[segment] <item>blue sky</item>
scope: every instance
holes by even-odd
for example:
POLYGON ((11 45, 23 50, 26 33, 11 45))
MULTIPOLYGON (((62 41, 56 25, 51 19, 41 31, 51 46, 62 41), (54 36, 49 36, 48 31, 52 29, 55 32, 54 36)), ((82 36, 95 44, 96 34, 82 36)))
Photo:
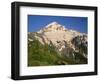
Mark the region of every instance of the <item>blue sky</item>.
POLYGON ((67 16, 69 17, 65 16, 53 16, 39 15, 28 15, 28 32, 34 32, 38 31, 42 28, 46 26, 48 24, 55 21, 55 22, 59 22, 58 23, 65 26, 66 28, 76 30, 83 33, 87 33, 88 20, 87 17, 71 17, 67 16))

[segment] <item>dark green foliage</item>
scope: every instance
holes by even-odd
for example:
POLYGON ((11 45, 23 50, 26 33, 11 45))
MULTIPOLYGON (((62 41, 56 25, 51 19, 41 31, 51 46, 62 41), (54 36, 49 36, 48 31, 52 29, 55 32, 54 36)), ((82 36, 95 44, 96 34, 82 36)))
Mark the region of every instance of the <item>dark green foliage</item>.
POLYGON ((83 53, 75 52, 74 51, 75 57, 75 63, 78 64, 87 64, 87 58, 86 58, 81 54, 83 53))
POLYGON ((42 66, 49 65, 59 65, 57 64, 61 65, 60 64, 62 65, 63 62, 63 64, 66 63, 67 65, 67 62, 63 60, 63 59, 59 57, 57 52, 56 51, 54 46, 52 45, 54 44, 47 45, 49 44, 42 45, 38 40, 34 40, 34 41, 28 43, 28 66, 40 66, 44 65, 42 66))
POLYGON ((88 55, 87 50, 88 52, 87 48, 88 46, 87 45, 87 41, 86 41, 83 39, 87 36, 84 35, 83 36, 79 36, 75 37, 72 41, 72 44, 74 44, 76 49, 78 50, 78 52, 74 52, 75 56, 75 63, 78 64, 87 64, 88 63, 87 60, 87 53, 88 55))

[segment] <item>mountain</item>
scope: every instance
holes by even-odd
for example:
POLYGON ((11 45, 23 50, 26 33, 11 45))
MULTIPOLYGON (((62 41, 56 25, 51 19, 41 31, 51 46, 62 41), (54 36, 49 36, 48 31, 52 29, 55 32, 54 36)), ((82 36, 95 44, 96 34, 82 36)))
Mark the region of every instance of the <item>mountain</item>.
MULTIPOLYGON (((68 29, 64 26, 56 22, 53 22, 49 24, 44 27, 40 30, 36 32, 29 32, 28 35, 28 44, 29 48, 32 47, 32 44, 29 43, 33 43, 32 42, 36 44, 35 42, 38 41, 37 43, 41 45, 42 45, 42 47, 46 46, 47 44, 47 48, 50 48, 51 45, 54 50, 53 52, 55 52, 57 56, 61 58, 62 60, 63 58, 63 62, 60 61, 61 64, 86 64, 87 62, 87 44, 88 46, 87 39, 87 34, 78 32, 78 31, 70 29, 68 29)), ((50 51, 50 50, 51 49, 47 50, 50 51)))

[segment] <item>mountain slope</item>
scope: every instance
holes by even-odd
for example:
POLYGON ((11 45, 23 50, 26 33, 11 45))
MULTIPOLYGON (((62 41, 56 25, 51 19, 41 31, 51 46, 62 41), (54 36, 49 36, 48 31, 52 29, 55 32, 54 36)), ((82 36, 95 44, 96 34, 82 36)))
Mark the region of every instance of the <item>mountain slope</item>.
MULTIPOLYGON (((87 40, 87 34, 83 33, 81 33, 77 31, 70 29, 64 28, 66 27, 62 25, 57 23, 58 22, 53 22, 49 24, 37 32, 34 32, 28 33, 28 51, 30 56, 29 59, 27 60, 31 60, 33 63, 33 60, 35 61, 38 61, 35 59, 35 60, 34 59, 35 57, 32 57, 35 53, 40 57, 39 54, 39 52, 42 57, 48 56, 47 59, 41 58, 39 59, 42 60, 40 59, 46 60, 44 65, 47 64, 47 65, 51 65, 52 62, 52 65, 67 64, 86 64, 87 62, 87 43, 88 45, 87 40), (49 57, 50 59, 51 57, 51 63, 49 62, 48 64, 48 61, 50 61, 49 57), (52 59, 54 59, 55 62, 54 63, 52 59), (41 47, 39 46, 40 44, 41 46, 41 47), (37 53, 35 52, 36 50, 37 52, 37 53), (30 58, 33 58, 32 60, 30 58), (31 56, 30 54, 31 52, 31 56), (55 53, 52 53, 53 52, 55 53), (46 54, 48 55, 45 55, 46 54)), ((30 62, 29 65, 30 66, 35 65, 33 64, 30 65, 30 62)), ((38 60, 40 62, 42 61, 40 61, 38 60)), ((41 63, 40 65, 42 65, 41 63)), ((43 61, 42 62, 43 64, 43 61)))

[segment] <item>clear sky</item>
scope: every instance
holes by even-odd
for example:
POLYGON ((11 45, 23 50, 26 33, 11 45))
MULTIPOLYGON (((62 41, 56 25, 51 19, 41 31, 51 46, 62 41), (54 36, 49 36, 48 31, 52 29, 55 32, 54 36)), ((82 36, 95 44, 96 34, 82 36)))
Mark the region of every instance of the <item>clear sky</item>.
POLYGON ((88 19, 87 17, 71 17, 67 16, 69 17, 65 16, 53 16, 39 15, 28 15, 28 32, 34 32, 38 31, 42 28, 49 24, 49 23, 54 22, 54 21, 59 23, 60 24, 65 26, 66 28, 76 30, 83 33, 87 33, 88 19))

